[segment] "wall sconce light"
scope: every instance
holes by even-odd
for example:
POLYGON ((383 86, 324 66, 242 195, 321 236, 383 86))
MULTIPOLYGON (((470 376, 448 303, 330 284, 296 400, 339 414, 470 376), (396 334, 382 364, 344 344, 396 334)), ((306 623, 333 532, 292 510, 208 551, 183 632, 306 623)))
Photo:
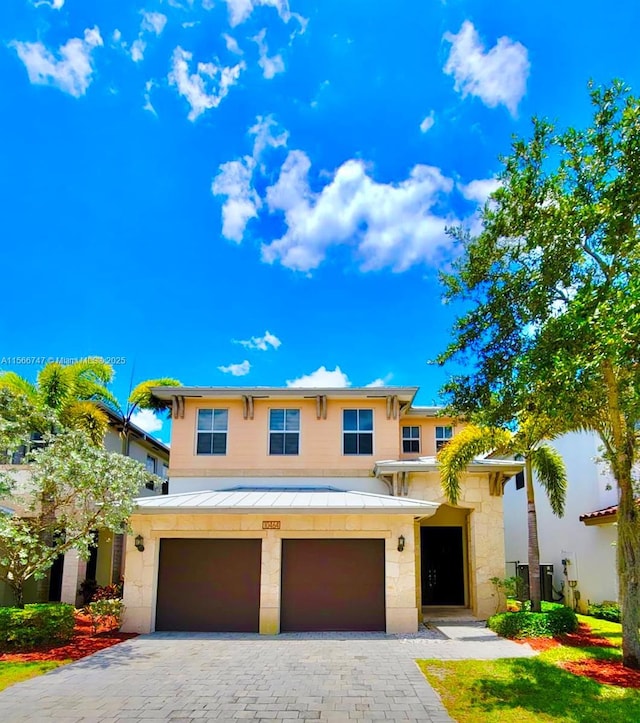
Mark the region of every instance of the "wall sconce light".
POLYGON ((145 548, 144 545, 144 540, 142 535, 137 535, 134 542, 135 546, 138 551, 143 552, 145 548))
POLYGON ((403 552, 405 545, 405 538, 402 534, 398 539, 398 546, 397 548, 399 552, 403 552))

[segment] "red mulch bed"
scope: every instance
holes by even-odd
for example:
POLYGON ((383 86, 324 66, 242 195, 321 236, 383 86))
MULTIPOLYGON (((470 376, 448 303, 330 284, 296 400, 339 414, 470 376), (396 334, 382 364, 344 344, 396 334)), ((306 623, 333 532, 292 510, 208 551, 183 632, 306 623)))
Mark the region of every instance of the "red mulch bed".
POLYGON ((70 660, 74 661, 126 640, 136 637, 137 633, 122 633, 112 629, 99 628, 95 634, 92 628, 89 617, 81 613, 77 613, 74 635, 70 642, 58 646, 38 647, 22 653, 9 652, 5 653, 0 652, 0 662, 65 661, 70 660))
MULTIPOLYGON (((621 661, 587 659, 576 661, 568 661, 558 664, 561 668, 575 675, 588 677, 600 683, 628 688, 640 688, 640 671, 630 669, 623 666, 621 661)), ((562 645, 574 647, 615 647, 610 640, 593 635, 586 624, 580 622, 578 630, 553 638, 527 638, 514 640, 515 642, 528 644, 534 649, 541 652, 562 645)))

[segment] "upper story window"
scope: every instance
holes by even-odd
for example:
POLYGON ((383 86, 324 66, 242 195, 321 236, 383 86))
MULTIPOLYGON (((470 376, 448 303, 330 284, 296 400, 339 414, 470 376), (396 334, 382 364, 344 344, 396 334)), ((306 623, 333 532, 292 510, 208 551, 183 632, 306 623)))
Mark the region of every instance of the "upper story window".
POLYGON ((450 426, 435 426, 435 437, 436 451, 440 451, 444 445, 448 443, 452 439, 453 435, 453 427, 449 425, 450 426))
POLYGON ((224 409, 200 409, 198 412, 196 453, 199 455, 226 455, 228 421, 228 410, 224 409))
POLYGON ((403 453, 420 453, 420 426, 402 426, 402 449, 403 453))
POLYGON ((525 486, 524 472, 523 471, 516 473, 515 480, 515 488, 516 490, 523 489, 525 486))
POLYGON ((146 469, 149 473, 154 474, 156 474, 156 458, 150 455, 147 455, 146 460, 146 469))
POLYGON ((300 410, 296 409, 271 409, 269 419, 269 455, 299 455, 300 422, 300 410))
POLYGON ((345 409, 343 412, 343 453, 346 455, 369 455, 373 454, 373 410, 369 409, 345 409))

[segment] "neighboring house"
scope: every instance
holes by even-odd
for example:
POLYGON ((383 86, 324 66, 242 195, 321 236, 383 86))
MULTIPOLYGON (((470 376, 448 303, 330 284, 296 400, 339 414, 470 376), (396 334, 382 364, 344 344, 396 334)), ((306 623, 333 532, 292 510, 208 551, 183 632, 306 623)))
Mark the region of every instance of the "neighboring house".
POLYGON ((504 575, 502 492, 505 480, 522 470, 523 462, 479 459, 468 466, 458 507, 445 503, 434 454, 456 433, 451 421, 440 416, 438 407, 411 407, 417 387, 327 389, 178 387, 154 389, 155 396, 172 403, 172 430, 169 496, 141 499, 131 521, 133 535, 128 538, 125 580, 126 630, 240 631, 385 630, 392 632, 415 632, 425 609, 455 606, 484 619, 497 609, 491 577, 504 575))
MULTIPOLYGON (((49 572, 49 600, 75 604, 81 601, 78 591, 84 579, 95 580, 99 586, 120 581, 124 565, 124 535, 117 535, 108 530, 96 530, 97 547, 92 548, 89 560, 82 560, 76 551, 71 551, 58 559, 49 572)), ((128 456, 137 460, 146 466, 150 473, 163 479, 163 490, 155 489, 151 481, 140 492, 141 497, 166 494, 169 462, 169 448, 137 426, 131 424, 128 451, 128 456)), ((108 451, 122 453, 122 443, 120 434, 121 422, 119 416, 104 406, 99 405, 109 418, 109 430, 105 436, 104 445, 108 451)), ((26 449, 13 455, 12 464, 0 466, 2 470, 14 472, 18 480, 29 473, 29 466, 23 463, 26 449)), ((0 605, 12 605, 13 597, 8 586, 0 582, 0 605)), ((36 588, 35 581, 30 579, 25 589, 25 601, 30 602, 35 600, 36 588)), ((4 500, 4 506, 11 504, 4 500)))
MULTIPOLYGON (((589 602, 599 603, 605 600, 617 600, 616 545, 616 521, 617 487, 607 465, 600 460, 600 440, 595 433, 569 433, 550 443, 563 457, 567 469, 568 485, 564 518, 557 518, 552 512, 544 490, 535 482, 535 492, 541 564, 553 564, 553 584, 556 599, 563 595, 565 603, 584 611, 589 602)), ((508 575, 514 575, 516 563, 527 564, 527 507, 524 481, 521 477, 506 484, 504 496, 506 570, 508 575)))

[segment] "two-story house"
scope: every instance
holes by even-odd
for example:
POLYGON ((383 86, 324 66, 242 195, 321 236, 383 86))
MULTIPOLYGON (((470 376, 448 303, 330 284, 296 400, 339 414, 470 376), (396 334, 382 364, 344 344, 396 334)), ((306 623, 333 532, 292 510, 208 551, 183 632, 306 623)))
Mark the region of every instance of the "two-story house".
POLYGON ((169 495, 139 500, 128 542, 125 577, 126 630, 254 631, 268 634, 287 631, 355 630, 416 631, 426 607, 456 606, 484 618, 496 611, 491 577, 504 575, 502 496, 504 482, 523 468, 521 461, 477 459, 468 468, 459 505, 448 505, 442 494, 435 454, 455 433, 455 427, 433 407, 412 407, 416 387, 307 389, 179 387, 154 389, 154 395, 173 404, 169 495))
MULTIPOLYGON (((48 574, 48 600, 75 604, 81 602, 80 587, 85 580, 94 581, 99 585, 106 585, 119 581, 122 575, 124 566, 124 537, 103 528, 95 532, 96 546, 91 548, 89 560, 83 560, 76 550, 71 550, 57 559, 48 574)), ((140 496, 158 495, 167 492, 166 482, 169 468, 169 448, 136 425, 130 425, 129 438, 124 451, 121 436, 121 417, 105 406, 99 406, 107 414, 109 425, 104 441, 105 448, 111 452, 124 453, 145 465, 150 473, 150 480, 145 488, 140 490, 140 496), (163 489, 155 488, 151 477, 152 473, 163 480, 163 489)), ((10 472, 19 482, 29 476, 29 465, 25 463, 26 448, 14 453, 8 464, 0 466, 1 470, 10 472)), ((0 606, 13 604, 13 596, 9 587, 0 581, 0 606)), ((36 580, 30 579, 25 588, 25 601, 32 602, 37 600, 36 580)), ((7 513, 23 514, 23 510, 13 509, 11 500, 3 501, 7 513)))

